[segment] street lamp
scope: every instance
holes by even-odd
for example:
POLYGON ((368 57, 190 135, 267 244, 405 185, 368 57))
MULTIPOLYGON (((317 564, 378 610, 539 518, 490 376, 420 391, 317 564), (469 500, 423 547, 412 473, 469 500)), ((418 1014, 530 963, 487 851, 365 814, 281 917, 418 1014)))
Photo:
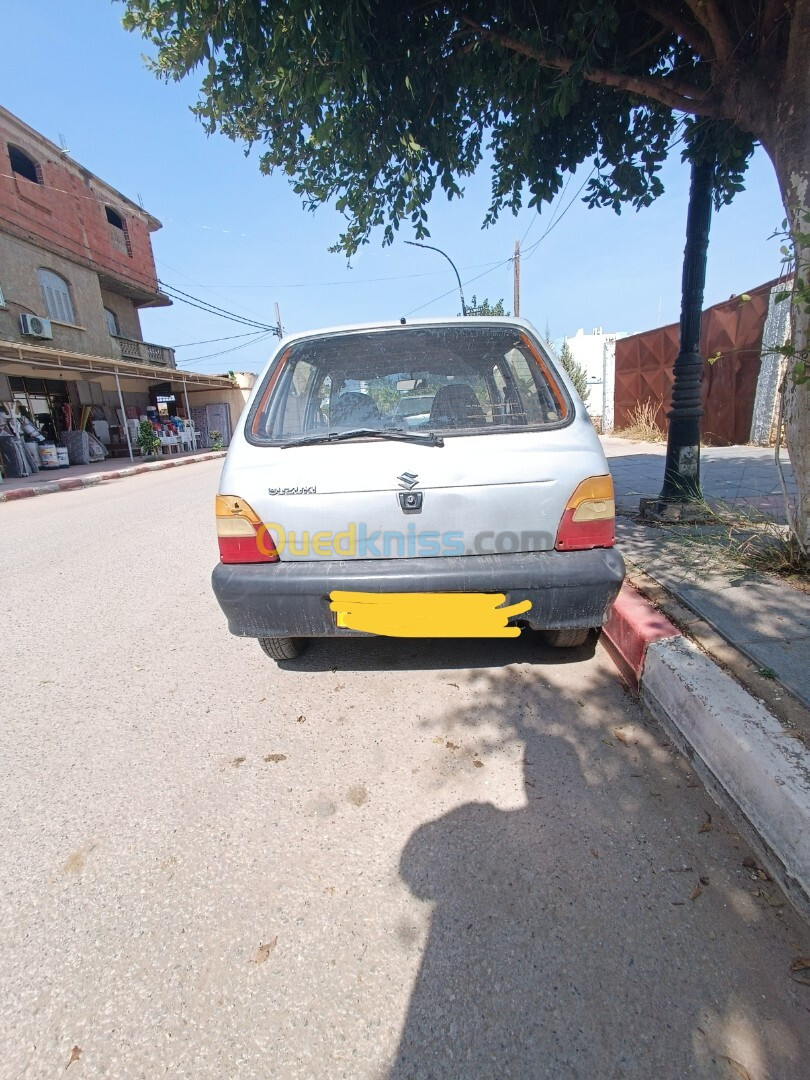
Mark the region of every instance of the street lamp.
POLYGON ((659 498, 664 502, 698 502, 702 498, 700 478, 700 422, 704 412, 701 405, 701 383, 703 372, 703 361, 700 351, 701 324, 715 165, 714 158, 692 163, 682 283, 682 308, 680 330, 680 346, 673 370, 672 408, 668 413, 668 439, 663 487, 659 498))
POLYGON ((457 279, 462 309, 462 315, 466 316, 466 309, 461 280, 457 268, 453 262, 445 252, 438 248, 433 246, 411 241, 404 241, 408 245, 435 251, 442 255, 450 264, 454 272, 457 279))

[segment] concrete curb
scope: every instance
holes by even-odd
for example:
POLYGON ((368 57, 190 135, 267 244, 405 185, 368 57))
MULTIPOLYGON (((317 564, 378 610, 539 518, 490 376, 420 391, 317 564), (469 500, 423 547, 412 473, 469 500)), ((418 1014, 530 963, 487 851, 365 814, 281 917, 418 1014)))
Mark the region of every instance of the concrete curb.
POLYGON ((800 740, 795 739, 771 713, 694 644, 688 640, 644 598, 625 585, 602 632, 606 647, 623 676, 638 689, 643 708, 658 721, 693 765, 715 801, 726 809, 765 867, 804 917, 810 918, 810 753, 800 740))
POLYGON ((0 503, 17 501, 21 499, 94 486, 109 481, 150 472, 208 461, 214 459, 224 457, 226 452, 222 450, 180 458, 169 458, 165 460, 96 473, 90 473, 80 476, 60 478, 34 486, 3 491, 0 486, 0 503))

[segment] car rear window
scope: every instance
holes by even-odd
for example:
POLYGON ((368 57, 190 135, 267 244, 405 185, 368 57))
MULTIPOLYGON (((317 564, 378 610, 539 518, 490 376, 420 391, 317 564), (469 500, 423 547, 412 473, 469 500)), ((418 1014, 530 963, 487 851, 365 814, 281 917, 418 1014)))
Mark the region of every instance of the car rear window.
POLYGON ((247 436, 253 442, 280 444, 312 435, 366 428, 443 434, 481 434, 558 426, 570 419, 571 403, 538 346, 520 328, 504 326, 444 326, 343 332, 310 338, 292 345, 266 378, 247 421, 247 436))

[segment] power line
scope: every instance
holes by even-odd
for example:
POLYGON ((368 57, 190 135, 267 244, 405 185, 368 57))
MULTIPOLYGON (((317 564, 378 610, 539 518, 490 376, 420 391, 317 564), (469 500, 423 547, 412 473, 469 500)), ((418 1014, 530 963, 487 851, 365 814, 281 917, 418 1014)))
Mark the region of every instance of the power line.
POLYGON ((171 346, 175 350, 182 348, 217 342, 253 336, 253 331, 242 334, 230 335, 213 339, 206 339, 189 343, 185 343, 171 346))
POLYGON ((239 324, 252 326, 262 330, 267 330, 275 332, 276 328, 265 323, 243 317, 227 310, 211 304, 182 290, 159 281, 159 285, 174 299, 207 312, 230 320, 239 324))
MULTIPOLYGON (((554 221, 564 198, 569 184, 574 173, 569 172, 553 214, 550 223, 554 221)), ((533 226, 540 217, 540 211, 538 210, 531 220, 521 239, 520 244, 521 248, 533 226)))
POLYGON ((258 344, 262 341, 275 334, 275 328, 264 332, 259 332, 254 339, 228 349, 218 351, 182 361, 186 366, 238 351, 252 345, 258 344))
MULTIPOLYGON (((416 307, 405 313, 406 317, 456 292, 457 288, 453 288, 416 307)), ((480 274, 465 280, 462 284, 465 286, 489 274, 495 270, 509 264, 512 260, 511 257, 494 265, 489 269, 484 271, 480 274)))
POLYGON ((585 179, 582 184, 555 221, 553 217, 548 226, 539 239, 530 246, 523 255, 526 260, 534 253, 539 245, 562 220, 566 214, 577 200, 596 170, 594 167, 585 179))
MULTIPOLYGON (((414 274, 345 279, 333 281, 279 284, 252 284, 236 285, 218 284, 217 288, 242 289, 272 289, 319 288, 331 286, 351 285, 415 279, 430 276, 440 276, 443 271, 433 271, 414 274)), ((495 266, 494 262, 475 264, 460 269, 476 269, 482 266, 495 266)), ((200 287, 212 289, 213 287, 200 285, 200 287)))
MULTIPOLYGON (((228 299, 221 294, 217 292, 215 288, 201 283, 186 273, 172 266, 161 259, 155 258, 158 263, 192 283, 205 290, 224 299, 228 299)), ((260 319, 263 318, 255 310, 244 304, 236 301, 228 301, 233 305, 241 308, 245 312, 260 319)))

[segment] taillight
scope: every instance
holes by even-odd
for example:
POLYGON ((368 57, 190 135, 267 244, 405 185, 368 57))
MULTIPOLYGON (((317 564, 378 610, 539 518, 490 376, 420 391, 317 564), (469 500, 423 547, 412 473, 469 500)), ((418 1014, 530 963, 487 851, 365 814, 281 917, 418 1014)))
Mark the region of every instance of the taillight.
POLYGON ((555 546, 557 550, 576 550, 611 547, 614 543, 615 504, 612 478, 608 474, 587 478, 580 483, 566 505, 558 530, 555 546))
POLYGON ((227 495, 216 495, 216 516, 217 532, 221 563, 253 563, 276 562, 279 558, 274 542, 266 527, 250 505, 239 497, 227 495))

